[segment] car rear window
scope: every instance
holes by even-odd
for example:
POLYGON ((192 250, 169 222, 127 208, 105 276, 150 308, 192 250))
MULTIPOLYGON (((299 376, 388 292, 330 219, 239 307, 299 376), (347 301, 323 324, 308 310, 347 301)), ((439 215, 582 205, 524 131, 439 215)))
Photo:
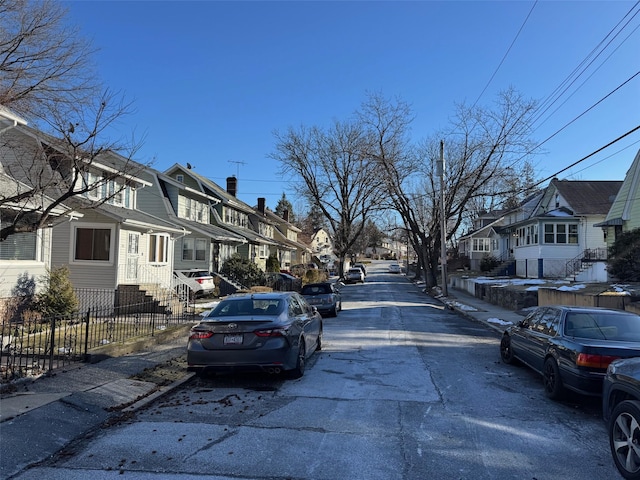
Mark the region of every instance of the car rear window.
POLYGON ((330 293, 329 290, 326 286, 320 286, 304 286, 301 292, 304 295, 312 295, 325 294, 330 293))
POLYGON ((565 321, 565 334, 569 336, 592 339, 600 339, 616 341, 640 341, 640 316, 629 314, 621 314, 613 312, 571 312, 567 314, 565 321))
POLYGON ((186 272, 186 276, 189 277, 193 278, 194 277, 198 278, 199 277, 210 276, 209 272, 207 271, 192 271, 190 272, 186 272))
POLYGON ((229 299, 221 301, 207 316, 207 319, 222 317, 271 315, 276 315, 282 312, 283 308, 285 302, 279 299, 249 299, 233 300, 229 299))

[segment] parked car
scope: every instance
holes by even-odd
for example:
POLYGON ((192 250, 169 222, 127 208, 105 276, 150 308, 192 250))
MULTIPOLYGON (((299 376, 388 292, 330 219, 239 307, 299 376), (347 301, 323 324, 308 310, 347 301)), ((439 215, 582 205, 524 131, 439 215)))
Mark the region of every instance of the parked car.
POLYGON ((180 283, 183 283, 187 285, 196 297, 204 296, 212 294, 215 290, 215 286, 213 277, 209 271, 201 269, 184 269, 180 270, 175 270, 174 272, 180 283))
POLYGON ((344 283, 355 283, 359 282, 364 283, 365 279, 365 275, 360 268, 351 268, 344 274, 344 283))
POLYGON ((335 317, 341 309, 341 295, 339 290, 334 283, 328 282, 322 282, 318 283, 313 283, 304 285, 300 293, 303 295, 309 304, 316 307, 320 314, 324 316, 327 315, 335 317))
POLYGON ((640 357, 632 358, 613 361, 609 366, 604 379, 602 400, 603 408, 603 417, 607 425, 610 448, 615 465, 623 477, 627 479, 640 479, 640 452, 637 447, 640 440, 640 357))
POLYGON ((367 272, 365 265, 362 263, 354 263, 352 266, 352 268, 360 268, 363 273, 366 278, 367 272))
POLYGON ((506 329, 500 344, 500 353, 503 361, 508 364, 518 360, 542 374, 545 392, 549 398, 556 399, 561 398, 566 389, 588 395, 602 395, 603 381, 608 365, 615 359, 640 356, 640 316, 629 312, 609 309, 566 306, 543 306, 535 309, 519 323, 506 329))
POLYGON ((315 351, 322 348, 323 323, 321 315, 299 294, 295 292, 256 293, 236 294, 225 298, 205 317, 191 329, 187 347, 187 359, 188 369, 200 373, 208 370, 215 371, 256 370, 271 373, 287 372, 296 379, 304 374, 306 361, 315 351))
POLYGON ((388 269, 390 273, 397 274, 401 273, 401 269, 400 265, 396 263, 393 263, 389 265, 388 269))

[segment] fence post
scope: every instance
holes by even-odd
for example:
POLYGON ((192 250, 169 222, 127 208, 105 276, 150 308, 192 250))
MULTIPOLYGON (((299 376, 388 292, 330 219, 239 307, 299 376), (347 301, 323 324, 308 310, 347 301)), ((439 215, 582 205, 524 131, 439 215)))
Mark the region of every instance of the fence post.
POLYGON ((56 317, 54 314, 52 317, 51 315, 51 335, 50 344, 49 363, 48 372, 46 373, 51 373, 53 369, 53 361, 54 353, 55 339, 56 317))
POLYGON ((89 361, 88 354, 89 331, 90 313, 91 307, 87 310, 86 317, 85 335, 84 346, 84 361, 87 362, 89 361))

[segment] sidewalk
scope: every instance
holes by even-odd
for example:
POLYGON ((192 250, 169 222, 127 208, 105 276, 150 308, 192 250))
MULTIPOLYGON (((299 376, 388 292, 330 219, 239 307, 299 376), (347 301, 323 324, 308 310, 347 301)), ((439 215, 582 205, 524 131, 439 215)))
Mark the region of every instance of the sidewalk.
POLYGON ((518 312, 506 309, 500 306, 494 305, 477 298, 463 290, 448 288, 448 296, 434 297, 449 308, 470 319, 479 322, 496 331, 502 333, 507 326, 517 323, 524 318, 527 312, 518 312))
POLYGON ((7 479, 34 463, 46 460, 74 440, 110 420, 141 407, 186 381, 193 375, 185 370, 181 377, 170 385, 161 386, 153 382, 135 380, 131 377, 153 367, 181 357, 186 353, 186 338, 176 338, 167 343, 153 346, 149 351, 110 358, 94 364, 77 364, 34 380, 18 382, 14 392, 1 395, 0 401, 0 478, 7 479))
MULTIPOLYGON (((50 376, 18 383, 15 392, 0 395, 0 478, 9 479, 31 465, 48 459, 76 439, 111 420, 140 408, 190 379, 193 374, 185 370, 174 383, 159 387, 157 383, 135 380, 131 377, 153 367, 181 357, 186 353, 186 338, 179 337, 165 343, 153 346, 144 352, 109 358, 94 364, 81 363, 56 372, 50 376)), ((462 291, 452 289, 448 296, 436 298, 448 307, 467 317, 499 332, 503 331, 506 325, 517 322, 524 317, 520 314, 489 304, 462 291)))

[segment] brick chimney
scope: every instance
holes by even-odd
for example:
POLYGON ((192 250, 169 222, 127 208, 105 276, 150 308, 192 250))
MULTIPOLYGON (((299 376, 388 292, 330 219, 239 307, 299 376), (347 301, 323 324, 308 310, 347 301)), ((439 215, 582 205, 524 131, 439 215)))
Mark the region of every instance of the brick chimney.
POLYGON ((237 193, 237 179, 234 175, 229 177, 228 176, 226 180, 227 184, 227 192, 231 195, 235 197, 237 193))
POLYGON ((289 211, 288 209, 284 209, 283 214, 283 220, 287 222, 288 224, 289 220, 289 211))
POLYGON ((265 205, 266 199, 263 197, 261 197, 257 199, 258 201, 258 211, 262 214, 264 215, 265 213, 265 205))

